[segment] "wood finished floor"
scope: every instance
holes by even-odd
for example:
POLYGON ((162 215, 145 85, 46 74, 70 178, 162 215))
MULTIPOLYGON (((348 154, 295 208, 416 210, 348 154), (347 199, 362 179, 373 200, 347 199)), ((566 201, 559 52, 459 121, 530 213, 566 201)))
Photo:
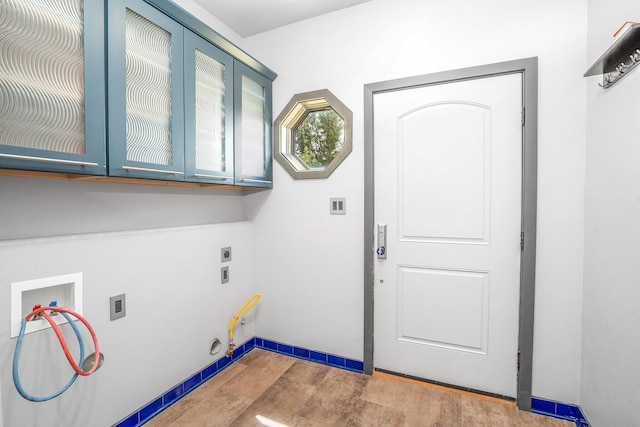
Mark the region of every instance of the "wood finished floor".
POLYGON ((512 403, 385 376, 368 376, 330 367, 259 349, 255 349, 151 420, 146 426, 155 427, 264 426, 255 416, 260 416, 276 422, 273 426, 305 427, 310 426, 430 426, 436 427, 463 426, 498 426, 573 427, 574 423, 518 410, 512 403))

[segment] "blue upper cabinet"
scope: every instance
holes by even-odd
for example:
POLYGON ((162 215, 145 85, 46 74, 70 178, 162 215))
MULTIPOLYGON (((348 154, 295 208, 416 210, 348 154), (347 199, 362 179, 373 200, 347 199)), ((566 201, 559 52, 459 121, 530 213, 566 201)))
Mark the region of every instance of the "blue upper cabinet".
POLYGON ((185 74, 184 78, 185 156, 185 180, 192 182, 234 184, 233 105, 233 58, 199 36, 185 29, 184 48, 184 60, 185 74))
POLYGON ((58 0, 61 7, 50 8, 32 0, 12 0, 2 3, 0 18, 0 168, 95 175, 255 187, 272 187, 271 82, 277 75, 170 0, 58 0))
POLYGON ((2 4, 0 16, 0 124, 0 168, 101 175, 106 174, 105 125, 104 21, 104 1, 63 0, 60 7, 52 9, 31 0, 13 0, 2 4))
POLYGON ((183 27, 178 23, 142 0, 109 0, 108 64, 109 112, 109 175, 114 176, 184 181, 184 176, 183 27))
POLYGON ((235 184, 242 186, 272 188, 272 96, 271 81, 237 60, 234 66, 234 90, 235 113, 234 117, 235 141, 235 184))

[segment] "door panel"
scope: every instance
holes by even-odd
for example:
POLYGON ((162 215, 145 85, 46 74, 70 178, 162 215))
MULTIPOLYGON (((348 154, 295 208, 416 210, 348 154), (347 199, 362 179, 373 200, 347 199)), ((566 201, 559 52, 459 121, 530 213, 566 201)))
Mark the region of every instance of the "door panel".
POLYGON ((482 272, 443 270, 400 266, 398 284, 398 340, 435 347, 455 349, 477 353, 486 354, 487 340, 488 292, 488 273, 482 272), (446 304, 440 303, 446 300, 446 304))
POLYGON ((114 176, 184 181, 184 162, 183 29, 182 25, 142 0, 112 0, 108 2, 109 12, 109 68, 108 72, 109 138, 109 175, 114 176))
POLYGON ((0 168, 102 175, 106 175, 105 122, 105 88, 104 1, 83 2, 76 0, 49 2, 23 0, 3 1, 0 5, 0 168))
POLYGON ((490 148, 490 128, 491 110, 485 106, 462 103, 449 102, 424 106, 398 118, 399 193, 400 209, 400 240, 458 241, 462 240, 485 241, 488 233, 488 213, 490 193, 487 185, 489 181, 485 174, 488 168, 488 156, 490 148), (425 186, 424 182, 447 182, 446 186, 425 186))
POLYGON ((522 74, 510 74, 376 94, 374 98, 375 202, 375 223, 387 225, 386 259, 375 259, 374 367, 512 397, 516 396, 520 267, 522 140, 522 74))
POLYGON ((184 30, 185 102, 185 180, 190 181, 227 184, 232 184, 234 179, 233 120, 233 58, 193 32, 184 30))
POLYGON ((235 185, 272 188, 272 113, 271 109, 272 101, 272 86, 271 81, 238 61, 234 61, 234 105, 235 113, 234 118, 235 140, 235 185))

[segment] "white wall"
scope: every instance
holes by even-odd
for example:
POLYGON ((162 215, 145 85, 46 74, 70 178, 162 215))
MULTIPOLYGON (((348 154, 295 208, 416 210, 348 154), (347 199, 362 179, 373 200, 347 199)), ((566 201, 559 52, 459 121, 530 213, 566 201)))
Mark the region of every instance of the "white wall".
POLYGON ((194 188, 133 184, 124 184, 0 176, 0 240, 101 232, 197 225, 245 220, 241 191, 204 188, 194 188))
POLYGON ((171 0, 175 3, 189 13, 195 16, 204 23, 238 47, 242 48, 243 44, 243 38, 214 16, 209 13, 197 3, 192 0, 171 0))
MULTIPOLYGON (((228 325, 235 312, 253 293, 252 225, 247 222, 226 224, 3 241, 0 245, 0 311, 6 321, 0 322, 0 372, 5 424, 9 426, 44 426, 46 420, 55 420, 55 424, 72 427, 110 426, 224 355, 225 348, 215 357, 209 354, 209 346, 214 337, 220 337, 224 347, 228 345, 228 325), (28 402, 17 393, 12 380, 12 360, 16 339, 9 339, 10 283, 76 272, 83 272, 83 295, 84 315, 95 329, 106 362, 93 376, 79 378, 67 392, 53 400, 41 403, 28 402), (112 322, 109 318, 109 297, 126 292, 127 316, 112 322), (233 246, 233 260, 229 263, 231 282, 220 285, 220 247, 233 246)), ((25 336, 20 362, 21 381, 29 393, 38 396, 49 395, 66 383, 72 374, 50 329, 25 336)), ((233 340, 240 344, 255 335, 254 322, 260 310, 259 306, 250 312, 246 325, 236 327, 233 340)), ((93 345, 87 343, 89 353, 93 345)), ((76 339, 70 334, 70 342, 76 339)))
POLYGON ((374 0, 364 4, 244 39, 244 47, 280 75, 274 85, 274 112, 276 116, 295 93, 327 88, 354 112, 354 150, 341 166, 326 180, 293 180, 278 164, 274 164, 274 190, 246 197, 248 218, 254 222, 255 279, 266 295, 257 329, 260 336, 360 359, 363 352, 363 143, 363 85, 370 82, 535 56, 539 57, 540 74, 539 105, 538 250, 533 385, 533 395, 575 404, 579 401, 581 329, 585 113, 585 82, 583 78, 586 50, 586 4, 583 0, 526 2, 509 0, 429 2, 418 0, 374 0), (347 197, 347 216, 329 216, 329 197, 347 197))
MULTIPOLYGON (((582 394, 583 408, 593 425, 612 426, 637 425, 636 407, 640 399, 640 365, 637 358, 640 353, 640 319, 638 278, 640 274, 640 146, 636 131, 640 110, 640 72, 636 70, 607 90, 598 87, 601 77, 588 78, 587 104, 588 110, 585 205, 585 259, 582 394)), ((589 12, 588 67, 597 60, 613 40, 612 35, 624 21, 640 21, 640 4, 634 0, 626 0, 613 3, 601 0, 589 0, 589 12)))

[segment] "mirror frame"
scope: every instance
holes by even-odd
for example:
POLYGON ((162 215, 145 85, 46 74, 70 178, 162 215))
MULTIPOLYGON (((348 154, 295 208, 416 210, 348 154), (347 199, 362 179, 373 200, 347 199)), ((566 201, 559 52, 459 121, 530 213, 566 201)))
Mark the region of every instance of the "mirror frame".
POLYGON ((352 152, 353 115, 351 110, 347 107, 327 89, 322 89, 314 91, 296 94, 291 99, 274 122, 274 156, 278 163, 295 179, 310 179, 327 178, 342 162, 352 152), (303 163, 294 152, 294 131, 310 112, 332 109, 344 120, 344 147, 329 164, 321 168, 312 168, 303 163))

